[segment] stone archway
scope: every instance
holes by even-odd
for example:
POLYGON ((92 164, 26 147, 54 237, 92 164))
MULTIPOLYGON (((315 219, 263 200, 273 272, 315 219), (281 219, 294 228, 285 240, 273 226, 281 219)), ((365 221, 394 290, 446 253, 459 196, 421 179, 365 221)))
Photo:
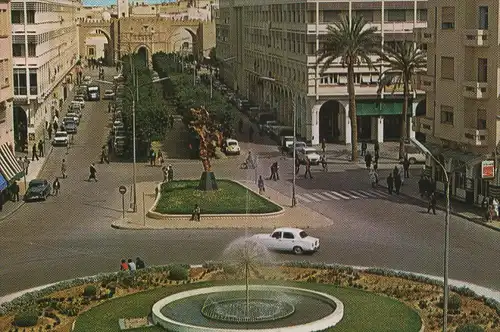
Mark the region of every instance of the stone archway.
POLYGON ((137 53, 138 57, 143 61, 146 66, 147 67, 148 67, 150 58, 150 52, 146 45, 142 45, 138 47, 134 53, 137 53))
POLYGON ((26 111, 22 107, 14 106, 13 109, 14 135, 14 139, 16 150, 19 151, 24 152, 28 141, 28 123, 26 111))
POLYGON ((84 53, 80 55, 88 59, 97 59, 104 58, 104 64, 109 66, 113 64, 113 58, 114 54, 113 45, 113 41, 111 37, 109 32, 104 29, 98 28, 92 28, 88 29, 85 29, 83 37, 81 37, 83 40, 83 49, 79 52, 84 53))
POLYGON ((339 120, 342 114, 346 112, 343 106, 339 101, 335 100, 329 100, 322 105, 319 112, 319 139, 320 143, 324 138, 328 143, 337 142, 341 141, 340 133, 340 129, 342 125, 339 120))

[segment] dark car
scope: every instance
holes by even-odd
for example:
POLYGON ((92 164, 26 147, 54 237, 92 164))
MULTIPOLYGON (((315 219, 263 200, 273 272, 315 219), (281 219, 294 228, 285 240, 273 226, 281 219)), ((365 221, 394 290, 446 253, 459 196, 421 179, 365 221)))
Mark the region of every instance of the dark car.
POLYGON ((27 191, 24 197, 24 200, 27 201, 46 200, 46 198, 50 195, 51 191, 51 186, 47 180, 39 179, 35 179, 31 181, 30 180, 27 191))
POLYGON ((76 134, 77 132, 77 124, 73 121, 66 121, 68 122, 64 122, 64 126, 65 130, 68 134, 76 134))

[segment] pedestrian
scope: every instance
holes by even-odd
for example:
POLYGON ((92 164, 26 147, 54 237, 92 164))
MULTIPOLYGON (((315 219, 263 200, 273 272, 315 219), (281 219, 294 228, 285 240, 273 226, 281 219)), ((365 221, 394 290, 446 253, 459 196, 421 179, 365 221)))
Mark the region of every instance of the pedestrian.
POLYGON ((30 161, 27 155, 24 158, 24 165, 25 175, 28 175, 29 165, 30 165, 30 161))
POLYGON ((163 167, 164 160, 162 151, 159 148, 157 154, 158 161, 160 165, 160 167, 163 167))
POLYGON ((58 124, 57 120, 55 119, 53 123, 53 125, 54 133, 55 133, 57 132, 59 127, 58 124))
POLYGON ((259 194, 262 195, 264 192, 265 194, 265 186, 264 181, 262 177, 263 176, 259 176, 258 183, 259 194))
POLYGON ((370 173, 370 181, 373 189, 374 188, 377 186, 378 182, 378 178, 377 173, 373 170, 371 170, 370 173))
POLYGON ((18 157, 18 161, 19 165, 23 171, 25 171, 25 167, 24 163, 25 165, 24 161, 22 157, 18 157))
POLYGON ((128 259, 128 268, 132 277, 136 276, 135 275, 135 273, 137 269, 135 262, 131 259, 128 259))
POLYGON ((378 169, 378 161, 376 158, 373 163, 373 169, 376 173, 378 169))
POLYGON ((173 115, 170 115, 169 118, 169 125, 171 129, 173 128, 174 124, 174 119, 173 115))
POLYGON ((156 164, 156 153, 151 147, 150 152, 150 166, 155 166, 156 164))
POLYGON ((430 213, 431 209, 432 209, 434 216, 436 213, 436 204, 437 202, 436 197, 434 192, 432 192, 429 196, 428 204, 428 208, 427 213, 430 213))
POLYGON ((144 269, 145 267, 145 262, 139 257, 137 257, 136 260, 135 264, 137 269, 144 269))
POLYGON ((65 159, 63 159, 61 165, 61 171, 62 177, 64 180, 67 176, 66 171, 67 173, 67 167, 65 159))
POLYGON ((174 173, 173 168, 171 164, 169 164, 167 172, 167 178, 168 182, 169 182, 173 181, 174 173))
POLYGON ((496 197, 494 198, 493 199, 492 204, 494 212, 494 219, 498 219, 499 217, 499 202, 496 197))
POLYGON ((365 160, 366 168, 369 169, 371 168, 372 158, 372 156, 369 151, 367 152, 366 152, 365 156, 365 160))
POLYGON ((52 136, 52 126, 48 125, 47 127, 48 137, 49 135, 49 140, 51 140, 52 136))
POLYGON ((17 202, 19 201, 19 193, 20 189, 18 184, 17 181, 14 181, 12 185, 12 201, 17 202))
POLYGON ((327 159, 325 154, 323 154, 320 159, 320 162, 322 166, 323 171, 328 172, 328 164, 327 159))
MULTIPOLYGON (((367 143, 363 141, 361 144, 361 156, 365 156, 366 154, 367 147, 367 143)), ((366 158, 365 159, 366 161, 366 158)))
POLYGON ((44 157, 44 145, 42 141, 43 140, 39 140, 38 145, 38 152, 39 152, 38 156, 40 157, 44 157))
POLYGON ((326 152, 326 139, 324 138, 323 137, 321 146, 323 154, 327 153, 326 152))
POLYGON ((56 177, 53 183, 53 192, 54 196, 57 196, 60 190, 60 183, 58 177, 56 177))
POLYGON ((306 157, 306 163, 305 167, 306 167, 304 178, 307 178, 308 174, 311 180, 313 178, 311 172, 310 165, 311 167, 309 158, 306 157))
POLYGON ((201 213, 201 212, 200 208, 198 204, 195 204, 195 206, 193 210, 192 215, 190 220, 193 221, 200 221, 201 213))
POLYGON ((419 193, 421 197, 422 199, 426 191, 425 188, 425 177, 423 176, 422 175, 418 182, 419 193))
POLYGON ((404 178, 409 178, 409 174, 410 162, 407 156, 408 155, 406 155, 403 161, 404 178))
POLYGON ((95 180, 96 183, 98 181, 96 177, 96 173, 97 173, 95 166, 95 165, 93 162, 90 166, 89 170, 90 172, 88 180, 90 182, 91 179, 95 180))
POLYGON ((295 160, 295 174, 297 175, 299 173, 300 169, 300 161, 298 157, 296 157, 295 160))
POLYGON ((395 166, 392 172, 394 178, 399 174, 399 170, 397 166, 395 166))
POLYGON ((279 180, 279 175, 278 170, 279 168, 278 163, 277 161, 273 163, 271 167, 272 177, 272 178, 274 181, 279 180))
POLYGON ((125 259, 122 259, 121 262, 120 267, 120 271, 126 271, 130 268, 129 267, 125 259))
POLYGON ((167 182, 168 180, 168 168, 167 166, 163 166, 162 169, 163 178, 163 182, 167 182))
POLYGON ((380 149, 379 142, 377 141, 375 141, 374 146, 374 150, 375 160, 378 160, 379 159, 379 155, 380 149))
POLYGON ((402 182, 400 174, 398 173, 394 178, 395 191, 397 195, 399 195, 402 182))
POLYGON ((112 105, 110 101, 108 104, 108 113, 110 113, 112 109, 112 105))
POLYGON ((35 159, 35 157, 37 161, 39 160, 37 152, 37 145, 38 144, 34 143, 32 149, 32 161, 36 160, 35 159))

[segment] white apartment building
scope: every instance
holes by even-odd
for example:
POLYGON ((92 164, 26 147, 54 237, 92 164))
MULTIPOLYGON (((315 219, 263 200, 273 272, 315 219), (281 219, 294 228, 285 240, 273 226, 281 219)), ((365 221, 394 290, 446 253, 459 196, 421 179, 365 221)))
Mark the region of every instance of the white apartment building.
MULTIPOLYGON (((419 139, 425 141, 424 145, 438 158, 445 167, 450 179, 450 190, 453 197, 469 203, 480 204, 484 196, 492 195, 500 198, 499 180, 483 179, 481 172, 481 160, 490 158, 500 139, 499 96, 500 92, 499 77, 500 64, 498 56, 500 52, 499 39, 499 17, 500 7, 498 1, 428 0, 428 18, 429 26, 418 33, 421 42, 427 44, 428 59, 427 74, 421 78, 421 87, 427 92, 427 104, 425 116, 417 117, 416 121, 419 139)), ((444 174, 442 168, 429 159, 428 163, 437 182, 437 190, 444 191, 444 174)))
POLYGON ((46 125, 51 122, 58 112, 72 85, 74 77, 73 70, 78 60, 79 50, 79 42, 76 21, 76 10, 81 5, 79 1, 63 0, 29 1, 24 0, 11 2, 12 44, 14 73, 13 74, 15 131, 30 148, 35 142, 45 138, 46 125))
POLYGON ((15 142, 13 128, 13 96, 12 73, 12 41, 11 34, 10 11, 10 0, 0 0, 0 145, 7 144, 14 146, 15 142))
MULTIPOLYGON (((293 1, 275 0, 271 2, 260 0, 220 0, 216 15, 217 33, 217 56, 222 59, 236 58, 231 61, 224 62, 220 71, 222 79, 240 93, 274 112, 280 122, 291 126, 293 117, 292 96, 296 96, 297 123, 298 133, 305 139, 317 145, 324 138, 328 141, 339 141, 349 144, 351 139, 347 89, 347 69, 336 63, 319 78, 321 66, 316 66, 316 53, 324 42, 328 25, 337 21, 340 15, 362 15, 369 24, 378 28, 384 43, 413 39, 413 29, 427 27, 427 0, 378 0, 374 1, 360 0, 297 0, 293 1), (274 83, 265 77, 275 78, 274 83)), ((385 90, 382 102, 376 102, 378 74, 364 65, 356 68, 356 86, 358 125, 359 129, 358 137, 362 140, 381 141, 400 138, 400 116, 403 104, 401 92, 392 93, 392 87, 385 90)), ((412 114, 426 103, 419 103, 424 97, 416 92, 412 101, 412 114)))

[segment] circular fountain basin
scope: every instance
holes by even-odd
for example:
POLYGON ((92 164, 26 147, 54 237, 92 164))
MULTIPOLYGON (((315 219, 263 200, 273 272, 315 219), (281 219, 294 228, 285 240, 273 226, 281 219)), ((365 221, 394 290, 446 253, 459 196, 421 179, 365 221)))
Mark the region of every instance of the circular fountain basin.
MULTIPOLYGON (((213 304, 219 309, 226 305, 234 305, 236 300, 239 307, 245 299, 237 296, 245 291, 245 285, 232 285, 230 286, 217 286, 190 290, 171 295, 155 303, 152 309, 152 318, 154 323, 161 326, 170 331, 183 332, 206 332, 227 331, 239 332, 243 330, 253 332, 273 332, 282 331, 285 327, 287 332, 302 332, 323 330, 336 325, 343 317, 343 305, 341 301, 331 295, 307 289, 294 287, 267 285, 250 285, 251 300, 265 302, 269 305, 280 305, 282 310, 269 311, 269 315, 261 314, 259 319, 252 321, 239 315, 228 318, 228 314, 211 316, 206 314, 206 310, 213 304), (281 294, 291 300, 279 301, 273 298, 268 300, 260 295, 268 292, 281 294), (207 304, 207 298, 212 296, 220 300, 207 304)), ((212 307, 210 311, 213 315, 214 311, 212 307)))

